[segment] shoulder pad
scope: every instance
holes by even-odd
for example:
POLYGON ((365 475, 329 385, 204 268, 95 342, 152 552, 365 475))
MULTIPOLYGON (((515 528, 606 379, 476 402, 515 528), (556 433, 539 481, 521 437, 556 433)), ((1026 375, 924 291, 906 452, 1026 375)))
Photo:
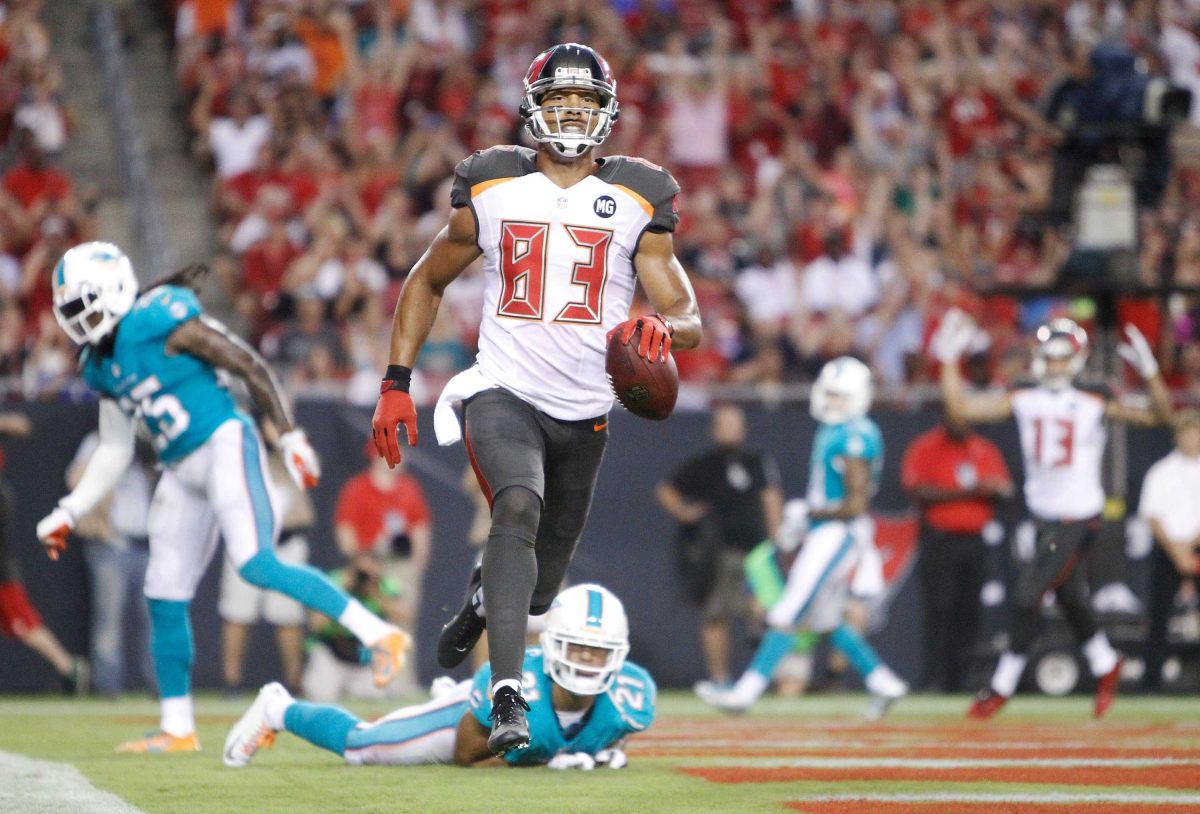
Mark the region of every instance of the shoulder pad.
POLYGON ((132 309, 122 322, 121 330, 126 331, 131 329, 137 332, 139 339, 163 337, 169 334, 179 325, 200 315, 203 310, 195 293, 187 288, 167 285, 153 288, 139 296, 132 309))
POLYGON ((678 198, 680 186, 666 169, 638 157, 612 156, 604 159, 595 177, 608 183, 622 188, 639 200, 652 219, 646 229, 655 232, 673 232, 678 224, 678 198))
POLYGON ((522 176, 536 172, 536 152, 528 148, 514 145, 500 145, 474 153, 459 163, 455 169, 451 193, 451 205, 456 208, 467 206, 474 195, 481 191, 478 186, 489 182, 522 176))
POLYGON ((631 731, 642 731, 649 727, 655 717, 657 689, 655 682, 648 672, 638 664, 626 661, 612 687, 607 691, 607 695, 623 721, 631 731))

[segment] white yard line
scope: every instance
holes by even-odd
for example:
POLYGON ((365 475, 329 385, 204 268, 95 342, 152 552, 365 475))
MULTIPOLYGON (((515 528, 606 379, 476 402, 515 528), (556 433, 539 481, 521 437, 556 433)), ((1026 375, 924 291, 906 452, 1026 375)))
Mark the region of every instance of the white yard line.
POLYGON ((800 802, 840 802, 857 801, 911 803, 935 802, 984 803, 1049 803, 1054 804, 1089 803, 1151 804, 1200 805, 1200 794, 1132 793, 1081 793, 1059 792, 1035 793, 975 793, 932 792, 928 793, 852 793, 795 797, 789 797, 789 801, 800 802))
POLYGON ((755 768, 907 768, 938 769, 1015 767, 1019 768, 1042 767, 1069 768, 1096 767, 1121 767, 1142 768, 1162 766, 1200 766, 1200 760, 1173 758, 1044 758, 1015 759, 1009 758, 951 759, 878 757, 874 758, 806 757, 782 758, 729 758, 716 757, 702 760, 703 765, 755 768))
POLYGON ((64 812, 79 812, 89 814, 143 814, 139 810, 112 794, 95 788, 77 769, 67 764, 32 759, 21 755, 0 751, 0 810, 8 814, 60 814, 64 812))

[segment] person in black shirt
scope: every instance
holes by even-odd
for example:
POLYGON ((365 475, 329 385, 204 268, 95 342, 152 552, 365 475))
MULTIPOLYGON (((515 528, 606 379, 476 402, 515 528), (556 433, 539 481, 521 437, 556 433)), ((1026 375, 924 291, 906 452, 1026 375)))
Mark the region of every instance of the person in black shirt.
POLYGON ((684 574, 685 580, 694 581, 701 610, 700 642, 710 680, 724 683, 730 679, 728 658, 731 621, 746 611, 743 568, 744 556, 761 541, 773 536, 780 521, 783 498, 777 466, 769 456, 745 449, 746 425, 744 413, 738 406, 722 405, 714 409, 712 419, 713 448, 681 463, 669 480, 659 484, 656 495, 661 506, 682 525, 681 536, 694 548, 708 545, 714 550, 710 568, 699 574, 684 574))

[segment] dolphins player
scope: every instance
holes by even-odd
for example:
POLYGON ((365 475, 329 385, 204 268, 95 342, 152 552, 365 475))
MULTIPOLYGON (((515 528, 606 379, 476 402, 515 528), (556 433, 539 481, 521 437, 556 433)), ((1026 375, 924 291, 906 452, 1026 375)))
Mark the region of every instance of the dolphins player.
POLYGON ((280 429, 279 446, 290 474, 305 489, 317 485, 319 462, 303 431, 295 425, 271 373, 259 355, 203 312, 193 289, 162 283, 139 295, 132 264, 114 244, 93 241, 70 249, 52 271, 53 311, 61 327, 81 349, 80 364, 83 380, 100 393, 99 444, 76 486, 36 528, 52 559, 57 559, 77 521, 111 491, 132 460, 136 421, 140 420, 164 466, 149 513, 150 559, 144 588, 151 615, 151 650, 161 697, 161 731, 119 746, 117 751, 155 753, 199 750, 189 684, 194 655, 188 604, 216 548, 219 530, 230 559, 250 584, 282 592, 342 623, 372 649, 377 684, 386 684, 398 673, 411 641, 409 635, 385 623, 312 568, 281 563, 275 556, 281 506, 268 477, 262 440, 254 424, 238 407, 218 377, 218 369, 242 378, 256 406, 280 429))
POLYGON ((868 582, 865 574, 855 575, 855 569, 879 569, 878 553, 874 551, 873 523, 867 511, 883 470, 883 441, 878 427, 867 415, 873 395, 870 370, 863 363, 847 356, 826 363, 814 384, 811 399, 811 414, 820 424, 813 445, 806 501, 790 501, 780 533, 783 544, 801 548, 789 570, 783 593, 767 612, 767 631, 747 670, 731 688, 704 681, 696 685, 697 695, 708 704, 730 712, 745 712, 765 691, 777 666, 794 648, 799 629, 830 633, 830 642, 846 654, 873 697, 864 717, 878 720, 895 701, 907 693, 907 685, 888 668, 859 633, 842 620, 853 582, 868 582))
POLYGON ((286 730, 357 765, 491 764, 544 765, 557 769, 621 768, 628 763, 622 747, 627 736, 646 730, 655 714, 656 686, 646 670, 626 660, 629 647, 627 618, 619 598, 597 584, 582 584, 563 590, 550 605, 539 647, 527 648, 523 664, 523 682, 531 735, 529 744, 506 752, 503 758, 494 758, 488 746, 492 708, 490 694, 491 665, 481 667, 473 679, 440 690, 444 678, 434 682, 434 699, 424 704, 399 709, 374 722, 366 723, 340 708, 295 701, 279 683, 269 683, 231 731, 225 743, 224 760, 229 767, 245 767, 260 748, 272 744, 277 731, 286 730))

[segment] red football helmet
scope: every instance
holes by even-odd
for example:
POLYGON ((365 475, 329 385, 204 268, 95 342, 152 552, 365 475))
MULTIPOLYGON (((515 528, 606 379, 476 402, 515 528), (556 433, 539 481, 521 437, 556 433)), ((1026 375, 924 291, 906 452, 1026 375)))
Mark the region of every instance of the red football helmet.
POLYGON ((550 145, 560 155, 570 158, 578 157, 590 148, 600 145, 609 134, 618 115, 615 77, 607 61, 592 48, 576 43, 554 45, 537 56, 531 64, 524 80, 525 96, 519 111, 534 141, 550 145), (598 93, 600 104, 599 109, 558 107, 542 108, 541 101, 548 91, 563 88, 583 88, 598 93), (584 114, 582 131, 564 130, 561 113, 575 111, 584 114), (552 129, 546 120, 548 111, 557 125, 552 129))

